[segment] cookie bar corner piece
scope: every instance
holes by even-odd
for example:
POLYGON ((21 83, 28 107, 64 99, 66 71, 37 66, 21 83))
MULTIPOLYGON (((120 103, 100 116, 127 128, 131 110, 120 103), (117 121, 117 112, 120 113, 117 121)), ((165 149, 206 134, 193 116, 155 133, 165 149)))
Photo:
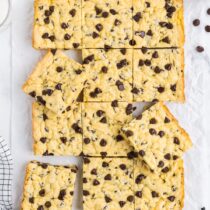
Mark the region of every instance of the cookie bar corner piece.
POLYGON ((132 40, 132 0, 122 0, 118 1, 106 0, 102 1, 98 0, 82 0, 82 18, 83 24, 82 28, 83 34, 83 47, 86 48, 131 48, 132 40))
POLYGON ((81 47, 82 34, 81 27, 81 0, 73 0, 69 1, 61 0, 52 0, 54 1, 46 0, 34 0, 34 18, 33 41, 33 47, 36 49, 80 49, 81 47))
POLYGON ((122 128, 123 131, 134 147, 139 154, 139 157, 145 161, 151 170, 157 173, 167 173, 171 164, 175 161, 183 156, 183 153, 187 151, 192 145, 191 139, 184 129, 180 126, 178 122, 163 103, 158 102, 122 128))
POLYGON ((178 49, 134 49, 133 61, 134 65, 133 75, 134 79, 133 84, 133 91, 134 101, 144 101, 149 102, 158 100, 159 101, 171 101, 183 103, 185 100, 185 92, 184 69, 184 51, 183 47, 178 49))
POLYGON ((83 206, 84 210, 97 209, 107 209, 114 210, 119 209, 126 210, 130 210, 134 209, 134 195, 133 191, 134 187, 133 178, 133 160, 129 160, 124 158, 84 158, 83 171, 83 206))
POLYGON ((169 209, 178 210, 183 209, 184 205, 184 166, 182 158, 175 162, 168 172, 164 174, 158 175, 150 171, 141 160, 134 160, 134 176, 135 206, 135 210, 138 210, 139 208, 147 210, 152 209, 169 209))
POLYGON ((32 108, 32 116, 34 147, 33 145, 34 154, 37 155, 47 156, 54 155, 70 155, 79 156, 82 152, 82 136, 81 109, 81 104, 79 103, 72 104, 66 112, 60 116, 50 110, 37 102, 34 102, 32 108))
POLYGON ((133 14, 134 40, 135 44, 134 48, 148 47, 148 48, 171 47, 183 47, 185 41, 184 26, 184 17, 183 13, 184 7, 183 0, 172 0, 168 1, 162 0, 157 1, 151 0, 133 0, 134 7, 133 14))
POLYGON ((85 70, 82 65, 71 59, 65 55, 62 51, 58 50, 50 50, 44 57, 37 65, 34 70, 25 83, 22 88, 24 92, 36 99, 40 103, 57 114, 61 114, 68 111, 70 105, 76 102, 79 95, 82 90, 83 90, 85 81, 87 79, 87 75, 85 70))
POLYGON ((77 166, 73 165, 69 166, 57 166, 39 162, 35 161, 32 161, 27 165, 24 186, 23 197, 22 199, 21 210, 36 209, 40 210, 47 208, 58 209, 61 205, 65 209, 69 209, 72 205, 76 175, 78 170, 77 166))

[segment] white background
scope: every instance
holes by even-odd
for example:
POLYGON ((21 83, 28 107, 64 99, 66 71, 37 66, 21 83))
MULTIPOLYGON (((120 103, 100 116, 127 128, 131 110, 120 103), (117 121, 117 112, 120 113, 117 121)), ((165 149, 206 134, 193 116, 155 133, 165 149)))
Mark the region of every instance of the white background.
MULTIPOLYGON (((185 210, 197 210, 204 206, 210 210, 210 33, 206 33, 204 29, 205 25, 210 24, 210 17, 206 13, 207 8, 210 8, 210 0, 185 0, 185 18, 186 34, 185 59, 186 65, 185 69, 186 73, 186 89, 187 101, 185 105, 169 104, 171 109, 180 121, 182 125, 191 135, 194 146, 185 156, 185 190, 186 188, 185 210), (198 27, 192 27, 192 20, 195 18, 199 18, 202 24, 198 27), (200 54, 195 51, 196 45, 201 45, 205 47, 205 52, 200 54)), ((73 162, 79 164, 80 160, 71 157, 61 158, 50 157, 38 158, 33 156, 32 148, 31 125, 31 99, 24 94, 21 90, 22 85, 33 68, 43 53, 35 50, 31 47, 31 35, 33 15, 33 0, 13 0, 13 10, 10 19, 9 25, 5 28, 0 30, 0 135, 6 139, 11 148, 14 159, 14 178, 13 191, 14 209, 18 209, 20 204, 25 167, 27 162, 31 160, 36 159, 53 163, 68 164, 73 162)), ((81 210, 79 191, 77 193, 74 210, 81 210)), ((72 53, 69 54, 77 59, 72 53)), ((80 185, 77 189, 81 189, 80 185)))

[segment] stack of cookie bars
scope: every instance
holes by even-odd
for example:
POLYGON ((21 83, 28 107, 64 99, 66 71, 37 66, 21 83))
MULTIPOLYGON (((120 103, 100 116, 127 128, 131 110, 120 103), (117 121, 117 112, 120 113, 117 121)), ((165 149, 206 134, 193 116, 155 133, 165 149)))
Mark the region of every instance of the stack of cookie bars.
MULTIPOLYGON (((163 103, 167 101, 180 102, 185 102, 184 87, 184 51, 183 0, 178 0, 35 0, 34 8, 35 12, 33 38, 33 48, 50 50, 37 65, 22 88, 24 92, 36 99, 33 105, 33 124, 34 154, 46 156, 56 155, 77 156, 83 156, 83 210, 179 210, 183 208, 184 202, 184 176, 183 155, 192 145, 190 138, 174 117, 163 103), (82 49, 83 64, 78 63, 68 57, 60 50, 77 49, 82 49), (147 109, 140 115, 134 117, 133 113, 136 109, 134 102, 153 102, 152 106, 147 109)), ((77 166, 55 166, 33 161, 27 166, 22 205, 21 210, 31 210, 58 209, 71 210, 77 166)))

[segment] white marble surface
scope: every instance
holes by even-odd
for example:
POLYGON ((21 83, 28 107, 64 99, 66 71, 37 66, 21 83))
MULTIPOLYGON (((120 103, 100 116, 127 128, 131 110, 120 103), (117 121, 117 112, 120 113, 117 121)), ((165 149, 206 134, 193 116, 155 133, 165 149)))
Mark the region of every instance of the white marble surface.
MULTIPOLYGON (((186 89, 187 101, 185 105, 168 104, 183 125, 191 135, 194 145, 193 149, 188 152, 185 157, 185 190, 186 188, 185 210, 197 210, 204 206, 210 210, 210 141, 209 137, 210 125, 209 121, 210 117, 210 33, 204 32, 204 26, 210 23, 210 16, 206 16, 206 9, 210 7, 210 1, 206 0, 185 0, 185 14, 186 36, 185 56, 186 68, 186 89), (198 18, 202 21, 200 26, 196 28, 192 26, 191 22, 194 18, 198 18), (205 47, 205 53, 199 54, 194 50, 197 45, 201 45, 205 47)), ((31 46, 31 27, 33 16, 33 0, 13 0, 13 8, 11 24, 5 29, 0 31, 0 135, 6 139, 11 147, 14 159, 14 167, 15 165, 13 190, 14 208, 15 210, 19 208, 23 182, 25 165, 30 160, 35 159, 63 164, 73 162, 78 164, 81 162, 75 158, 38 158, 33 156, 32 149, 31 124, 31 99, 21 92, 21 86, 40 57, 42 53, 34 50, 31 46)), ((82 209, 76 200, 74 210, 82 209)), ((71 52, 70 55, 76 57, 71 52)))

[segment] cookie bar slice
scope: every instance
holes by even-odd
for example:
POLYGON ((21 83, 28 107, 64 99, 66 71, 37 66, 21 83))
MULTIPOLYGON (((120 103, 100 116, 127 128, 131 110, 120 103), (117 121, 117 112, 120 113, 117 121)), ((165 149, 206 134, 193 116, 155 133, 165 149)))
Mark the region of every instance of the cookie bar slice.
POLYGON ((84 210, 101 210, 103 209, 116 210, 120 209, 125 210, 130 210, 134 209, 134 195, 133 191, 134 187, 133 178, 133 160, 129 160, 124 158, 103 158, 105 159, 97 158, 84 158, 83 175, 83 206, 84 210))
POLYGON ((181 160, 176 161, 173 165, 168 173, 164 173, 160 175, 157 175, 149 170, 148 169, 143 162, 139 160, 135 160, 134 167, 134 178, 135 182, 134 186, 135 192, 135 210, 141 210, 139 209, 148 210, 154 209, 157 210, 169 210, 167 209, 179 210, 183 208, 184 204, 184 171, 183 160, 179 159, 181 160))
POLYGON ((155 173, 166 173, 170 168, 174 161, 182 157, 184 152, 188 150, 192 145, 190 138, 183 128, 181 128, 177 120, 175 119, 166 106, 159 102, 154 105, 147 110, 143 112, 140 116, 133 120, 122 128, 123 131, 134 147, 139 153, 139 155, 148 165, 155 173))
POLYGON ((32 210, 55 209, 61 209, 68 210, 72 208, 72 202, 73 198, 75 181, 78 168, 74 165, 70 166, 56 166, 44 163, 32 161, 27 165, 24 187, 23 198, 21 208, 21 210, 32 210))
POLYGON ((111 101, 115 100, 122 101, 132 101, 133 98, 132 93, 132 49, 112 49, 108 50, 98 49, 85 49, 81 52, 83 52, 83 63, 89 75, 89 79, 87 83, 87 87, 84 90, 84 101, 111 101))
POLYGON ((184 89, 184 51, 182 48, 178 49, 168 49, 150 50, 142 48, 144 49, 134 50, 134 68, 133 73, 134 79, 133 86, 134 101, 153 101, 157 100, 162 101, 167 101, 184 102, 185 98, 184 89))
POLYGON ((133 119, 132 114, 135 108, 131 103, 114 101, 112 102, 94 103, 96 102, 83 103, 82 107, 83 135, 83 154, 91 156, 126 156, 133 152, 133 148, 129 142, 121 131, 121 127, 127 122, 131 121, 133 119))
POLYGON ((83 26, 82 30, 83 36, 83 47, 86 48, 127 48, 131 47, 129 43, 132 38, 132 0, 122 0, 118 1, 106 0, 103 1, 99 0, 82 0, 82 16, 83 26))
POLYGON ((81 105, 78 103, 72 104, 68 111, 62 115, 59 116, 44 106, 37 102, 33 103, 32 114, 33 127, 34 147, 34 151, 35 155, 42 155, 46 156, 51 155, 72 155, 77 156, 82 153, 82 136, 81 113, 81 105))
POLYGON ((33 42, 33 47, 37 49, 72 49, 81 48, 82 33, 81 30, 81 0, 35 0, 34 5, 34 19, 33 42))
POLYGON ((61 51, 57 51, 51 50, 53 51, 48 52, 41 62, 39 62, 35 69, 23 86, 23 91, 28 94, 35 98, 38 102, 45 106, 49 109, 58 114, 64 113, 64 112, 69 110, 69 106, 76 101, 79 95, 82 90, 87 76, 85 71, 81 65, 73 60, 69 58, 63 53, 61 51))
POLYGON ((134 39, 135 48, 146 47, 150 48, 165 47, 183 47, 184 43, 184 29, 183 4, 183 0, 157 0, 159 1, 153 0, 133 0, 133 5, 134 3, 133 9, 134 9, 133 13, 133 17, 134 39))

